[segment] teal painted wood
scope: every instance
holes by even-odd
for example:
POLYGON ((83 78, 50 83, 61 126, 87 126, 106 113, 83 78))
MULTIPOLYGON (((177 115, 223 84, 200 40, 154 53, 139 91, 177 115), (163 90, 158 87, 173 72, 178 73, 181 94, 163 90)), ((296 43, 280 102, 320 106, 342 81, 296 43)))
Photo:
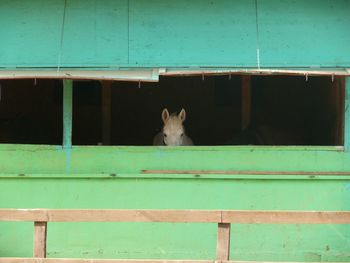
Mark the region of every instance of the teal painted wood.
POLYGON ((344 117, 345 115, 344 126, 344 146, 346 151, 350 151, 350 77, 346 77, 345 80, 345 110, 344 117))
POLYGON ((350 0, 312 0, 308 1, 276 0, 245 0, 189 1, 183 0, 171 1, 151 0, 147 1, 127 0, 103 0, 99 1, 89 0, 57 0, 49 1, 39 0, 25 1, 15 0, 13 1, 0 1, 0 23, 5 26, 0 27, 0 67, 70 67, 87 68, 110 67, 223 67, 309 67, 313 66, 332 67, 350 67, 350 36, 349 31, 350 17, 348 13, 350 6, 350 0))
POLYGON ((0 67, 13 66, 21 67, 22 66, 57 66, 60 47, 61 30, 63 14, 63 6, 64 0, 54 0, 50 1, 40 0, 31 1, 11 0, 0 1, 0 33, 1 38, 0 45, 0 67))
POLYGON ((217 1, 204 0, 186 1, 164 1, 160 0, 146 1, 130 0, 130 64, 139 65, 162 65, 173 66, 184 65, 188 66, 219 65, 229 65, 253 67, 257 66, 256 55, 256 25, 254 0, 236 1, 221 0, 217 1))
MULTIPOLYGON (((66 148, 71 148, 72 146, 72 107, 73 107, 72 103, 73 91, 73 81, 71 80, 64 80, 63 83, 63 147, 66 148)), ((69 161, 68 159, 67 162, 69 161)))
POLYGON ((101 1, 91 0, 78 1, 74 0, 67 0, 65 19, 64 37, 62 51, 62 58, 61 63, 65 66, 106 65, 104 66, 127 64, 128 60, 128 0, 105 0, 101 1))
POLYGON ((349 28, 350 22, 350 1, 346 0, 310 0, 306 1, 300 0, 257 0, 259 35, 258 43, 260 50, 260 63, 262 67, 270 67, 280 66, 284 67, 299 66, 311 67, 309 66, 324 67, 345 66, 350 64, 350 32, 349 28))

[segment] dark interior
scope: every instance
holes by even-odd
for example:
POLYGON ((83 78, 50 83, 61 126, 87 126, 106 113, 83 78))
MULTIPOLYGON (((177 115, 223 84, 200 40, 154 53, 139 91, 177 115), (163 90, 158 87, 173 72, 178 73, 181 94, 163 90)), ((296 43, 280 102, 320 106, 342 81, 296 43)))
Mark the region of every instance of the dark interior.
POLYGON ((32 80, 2 80, 0 83, 1 88, 0 91, 0 143, 23 144, 48 144, 57 145, 62 144, 62 81, 54 80, 32 80))
MULTIPOLYGON (((193 139, 195 145, 343 145, 343 122, 344 84, 342 78, 318 77, 290 76, 251 76, 251 106, 250 123, 246 128, 242 127, 242 106, 250 100, 247 96, 242 98, 242 76, 236 75, 226 76, 162 77, 158 83, 112 82, 110 95, 103 95, 101 81, 75 81, 73 92, 73 145, 151 145, 153 137, 162 127, 161 113, 164 107, 171 112, 180 112, 181 108, 185 108, 187 115, 185 125, 187 134, 193 139), (103 98, 111 101, 110 138, 107 142, 102 140, 103 128, 103 98)), ((0 143, 58 144, 62 144, 62 80, 7 80, 1 82, 0 119, 0 143)))

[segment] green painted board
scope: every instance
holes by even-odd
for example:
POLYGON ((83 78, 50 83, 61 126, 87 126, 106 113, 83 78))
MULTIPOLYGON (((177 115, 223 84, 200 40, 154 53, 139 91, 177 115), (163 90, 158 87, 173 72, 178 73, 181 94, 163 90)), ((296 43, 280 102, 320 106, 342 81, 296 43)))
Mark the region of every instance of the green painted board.
POLYGON ((259 36, 258 44, 260 49, 260 65, 263 67, 285 67, 301 66, 309 67, 311 66, 318 67, 350 66, 350 0, 310 0, 306 1, 302 0, 257 0, 259 36))
POLYGON ((254 0, 236 1, 217 0, 219 1, 202 0, 188 1, 184 0, 174 1, 166 1, 158 0, 146 1, 130 0, 130 65, 155 66, 177 66, 181 65, 192 66, 215 66, 220 65, 227 66, 231 65, 252 67, 257 66, 256 53, 256 31, 255 4, 254 0))
POLYGON ((205 146, 181 147, 164 147, 112 146, 108 147, 100 146, 73 146, 70 150, 62 149, 62 146, 0 145, 0 168, 1 174, 114 174, 139 174, 144 170, 185 170, 252 171, 283 171, 296 172, 300 171, 327 172, 350 172, 350 153, 339 150, 334 147, 319 148, 315 147, 299 147, 253 147, 249 146, 241 147, 219 146, 215 147, 205 146))
MULTIPOLYGON (((49 174, 46 178, 37 179, 13 178, 2 178, 0 182, 0 207, 5 208, 95 208, 136 209, 238 209, 257 210, 261 209, 282 210, 350 210, 350 180, 309 181, 289 180, 247 180, 161 179, 125 178, 121 179, 75 178, 71 179, 51 178, 49 174)), ((109 223, 48 223, 48 257, 118 258, 207 259, 215 259, 216 239, 217 228, 215 224, 109 223)), ((350 225, 233 225, 231 232, 231 259, 238 260, 293 261, 350 261, 350 225)), ((32 247, 33 225, 29 223, 7 222, 0 222, 0 256, 32 256, 32 247)))

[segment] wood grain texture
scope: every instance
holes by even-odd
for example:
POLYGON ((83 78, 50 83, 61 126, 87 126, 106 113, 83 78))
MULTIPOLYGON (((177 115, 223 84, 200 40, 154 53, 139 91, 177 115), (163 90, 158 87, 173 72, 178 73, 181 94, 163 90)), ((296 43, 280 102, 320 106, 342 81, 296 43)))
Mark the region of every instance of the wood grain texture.
POLYGON ((34 237, 33 252, 33 256, 36 258, 45 258, 46 256, 46 250, 47 230, 47 222, 34 222, 34 237))
POLYGON ((350 224, 350 211, 262 211, 216 210, 97 210, 61 210, 39 209, 0 209, 0 221, 30 221, 53 222, 174 222, 183 223, 190 222, 197 223, 201 222, 212 223, 233 223, 256 224, 350 224))
POLYGON ((230 234, 231 224, 227 223, 219 223, 218 226, 217 244, 216 253, 216 260, 220 260, 218 261, 225 260, 229 260, 230 252, 230 234))

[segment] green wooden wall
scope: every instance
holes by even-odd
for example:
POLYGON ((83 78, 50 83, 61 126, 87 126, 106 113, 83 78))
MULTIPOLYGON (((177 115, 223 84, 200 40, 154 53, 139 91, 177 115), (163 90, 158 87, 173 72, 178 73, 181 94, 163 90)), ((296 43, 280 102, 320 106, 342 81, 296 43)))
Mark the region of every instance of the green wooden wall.
MULTIPOLYGON (((31 1, 3 0, 0 4, 0 67, 76 67, 80 68, 117 67, 180 67, 201 66, 218 67, 222 66, 243 67, 346 67, 350 65, 349 0, 302 1, 298 0, 184 1, 149 1, 35 0, 31 1)), ((336 210, 349 211, 350 207, 350 109, 349 105, 350 79, 347 77, 345 150, 333 147, 197 147, 179 148, 76 146, 70 147, 68 135, 63 146, 0 145, 0 208, 73 208, 206 209, 336 210), (275 171, 277 175, 223 174, 143 174, 144 169, 163 170, 275 171), (329 175, 315 176, 311 172, 329 172, 329 175), (298 175, 301 170, 310 175, 298 175), (344 175, 331 175, 341 171, 344 175)), ((216 226, 205 224, 49 223, 47 257, 211 259, 215 258, 216 226)), ((231 259, 243 260, 316 261, 350 261, 350 226, 342 225, 305 226, 301 225, 236 225, 232 227, 231 259)), ((29 223, 2 223, 0 225, 0 256, 32 256, 33 225, 29 223)), ((65 123, 70 125, 70 90, 68 85, 65 90, 65 123)))
POLYGON ((189 67, 193 66, 212 67, 226 66, 239 67, 350 67, 350 61, 349 0, 218 0, 181 0, 173 1, 151 0, 54 0, 50 1, 40 0, 2 0, 0 4, 0 36, 0 67, 91 67, 189 67))

